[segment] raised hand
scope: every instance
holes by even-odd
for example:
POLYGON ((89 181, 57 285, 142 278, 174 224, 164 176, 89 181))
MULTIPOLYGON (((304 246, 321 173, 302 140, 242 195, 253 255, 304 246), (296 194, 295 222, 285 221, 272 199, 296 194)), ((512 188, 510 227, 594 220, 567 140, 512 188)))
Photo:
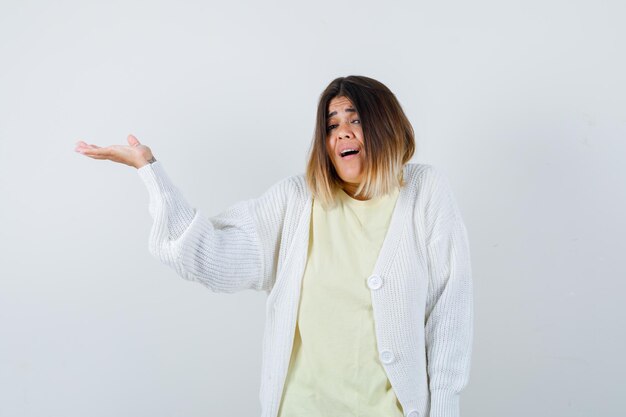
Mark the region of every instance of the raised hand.
POLYGON ((88 144, 81 140, 76 143, 75 151, 94 159, 105 159, 131 166, 138 169, 154 160, 152 152, 148 146, 141 144, 137 138, 131 134, 127 139, 129 145, 113 145, 105 147, 100 147, 93 144, 88 144))

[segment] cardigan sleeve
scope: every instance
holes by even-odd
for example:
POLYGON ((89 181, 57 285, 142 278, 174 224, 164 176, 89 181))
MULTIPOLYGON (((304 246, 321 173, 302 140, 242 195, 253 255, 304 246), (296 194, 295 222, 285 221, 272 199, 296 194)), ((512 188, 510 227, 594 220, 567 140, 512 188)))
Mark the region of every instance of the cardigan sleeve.
POLYGON ((152 255, 175 270, 178 275, 185 279, 198 282, 215 292, 230 293, 246 289, 269 291, 273 284, 277 257, 289 190, 290 178, 286 178, 276 183, 259 197, 238 202, 219 214, 209 217, 189 203, 167 175, 161 161, 157 160, 138 169, 138 174, 147 188, 149 196, 149 211, 153 220, 149 240, 149 250, 152 255))
POLYGON ((429 289, 426 303, 425 334, 429 380, 429 388, 431 395, 430 417, 460 417, 460 394, 467 384, 469 379, 473 337, 473 289, 469 245, 467 232, 449 182, 441 172, 433 167, 428 178, 432 191, 427 210, 427 227, 430 237, 427 247, 429 268, 429 289))

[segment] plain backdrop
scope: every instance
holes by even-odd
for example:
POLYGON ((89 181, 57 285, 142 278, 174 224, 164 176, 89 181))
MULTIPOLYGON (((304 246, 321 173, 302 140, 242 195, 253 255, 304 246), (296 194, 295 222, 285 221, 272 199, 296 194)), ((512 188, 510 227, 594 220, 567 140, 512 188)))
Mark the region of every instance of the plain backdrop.
POLYGON ((150 222, 147 191, 133 167, 88 158, 73 151, 78 139, 99 145, 125 144, 129 132, 149 146, 190 203, 213 216, 240 200, 256 197, 283 177, 304 172, 319 94, 333 78, 354 73, 381 80, 397 95, 416 131, 417 151, 412 161, 433 164, 448 175, 459 203, 470 239, 475 293, 475 339, 470 383, 461 395, 462 417, 623 416, 625 327, 626 143, 626 7, 623 1, 325 1, 157 1, 57 2, 0 0, 0 417, 81 416, 257 416, 265 294, 248 290, 234 294, 218 294, 180 277, 148 253, 150 222))

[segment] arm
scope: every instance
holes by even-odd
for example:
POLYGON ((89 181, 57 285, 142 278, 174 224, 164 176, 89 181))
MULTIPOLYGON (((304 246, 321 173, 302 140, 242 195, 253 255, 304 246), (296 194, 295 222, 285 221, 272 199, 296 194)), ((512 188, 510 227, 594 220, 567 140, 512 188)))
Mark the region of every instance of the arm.
POLYGON ((467 232, 447 178, 433 168, 429 179, 432 191, 427 210, 427 228, 430 232, 430 239, 427 247, 429 267, 429 289, 427 297, 425 331, 431 401, 430 417, 458 417, 460 413, 460 394, 467 384, 469 379, 473 337, 473 289, 469 246, 467 232))
POLYGON ((269 290, 273 283, 276 266, 274 260, 278 251, 290 182, 288 178, 278 182, 258 198, 242 201, 233 205, 218 215, 208 217, 190 205, 166 173, 160 160, 140 167, 137 171, 147 188, 150 198, 149 211, 153 220, 149 241, 149 250, 152 255, 175 270, 178 275, 185 279, 199 282, 216 292, 230 293, 244 289, 269 290))

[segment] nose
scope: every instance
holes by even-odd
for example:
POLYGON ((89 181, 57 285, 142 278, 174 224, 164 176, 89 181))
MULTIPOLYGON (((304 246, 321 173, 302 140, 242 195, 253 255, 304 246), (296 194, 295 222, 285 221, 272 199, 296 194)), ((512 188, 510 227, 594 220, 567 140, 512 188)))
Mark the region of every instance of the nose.
POLYGON ((351 127, 349 124, 341 124, 337 127, 337 131, 338 139, 347 138, 353 137, 351 127))

